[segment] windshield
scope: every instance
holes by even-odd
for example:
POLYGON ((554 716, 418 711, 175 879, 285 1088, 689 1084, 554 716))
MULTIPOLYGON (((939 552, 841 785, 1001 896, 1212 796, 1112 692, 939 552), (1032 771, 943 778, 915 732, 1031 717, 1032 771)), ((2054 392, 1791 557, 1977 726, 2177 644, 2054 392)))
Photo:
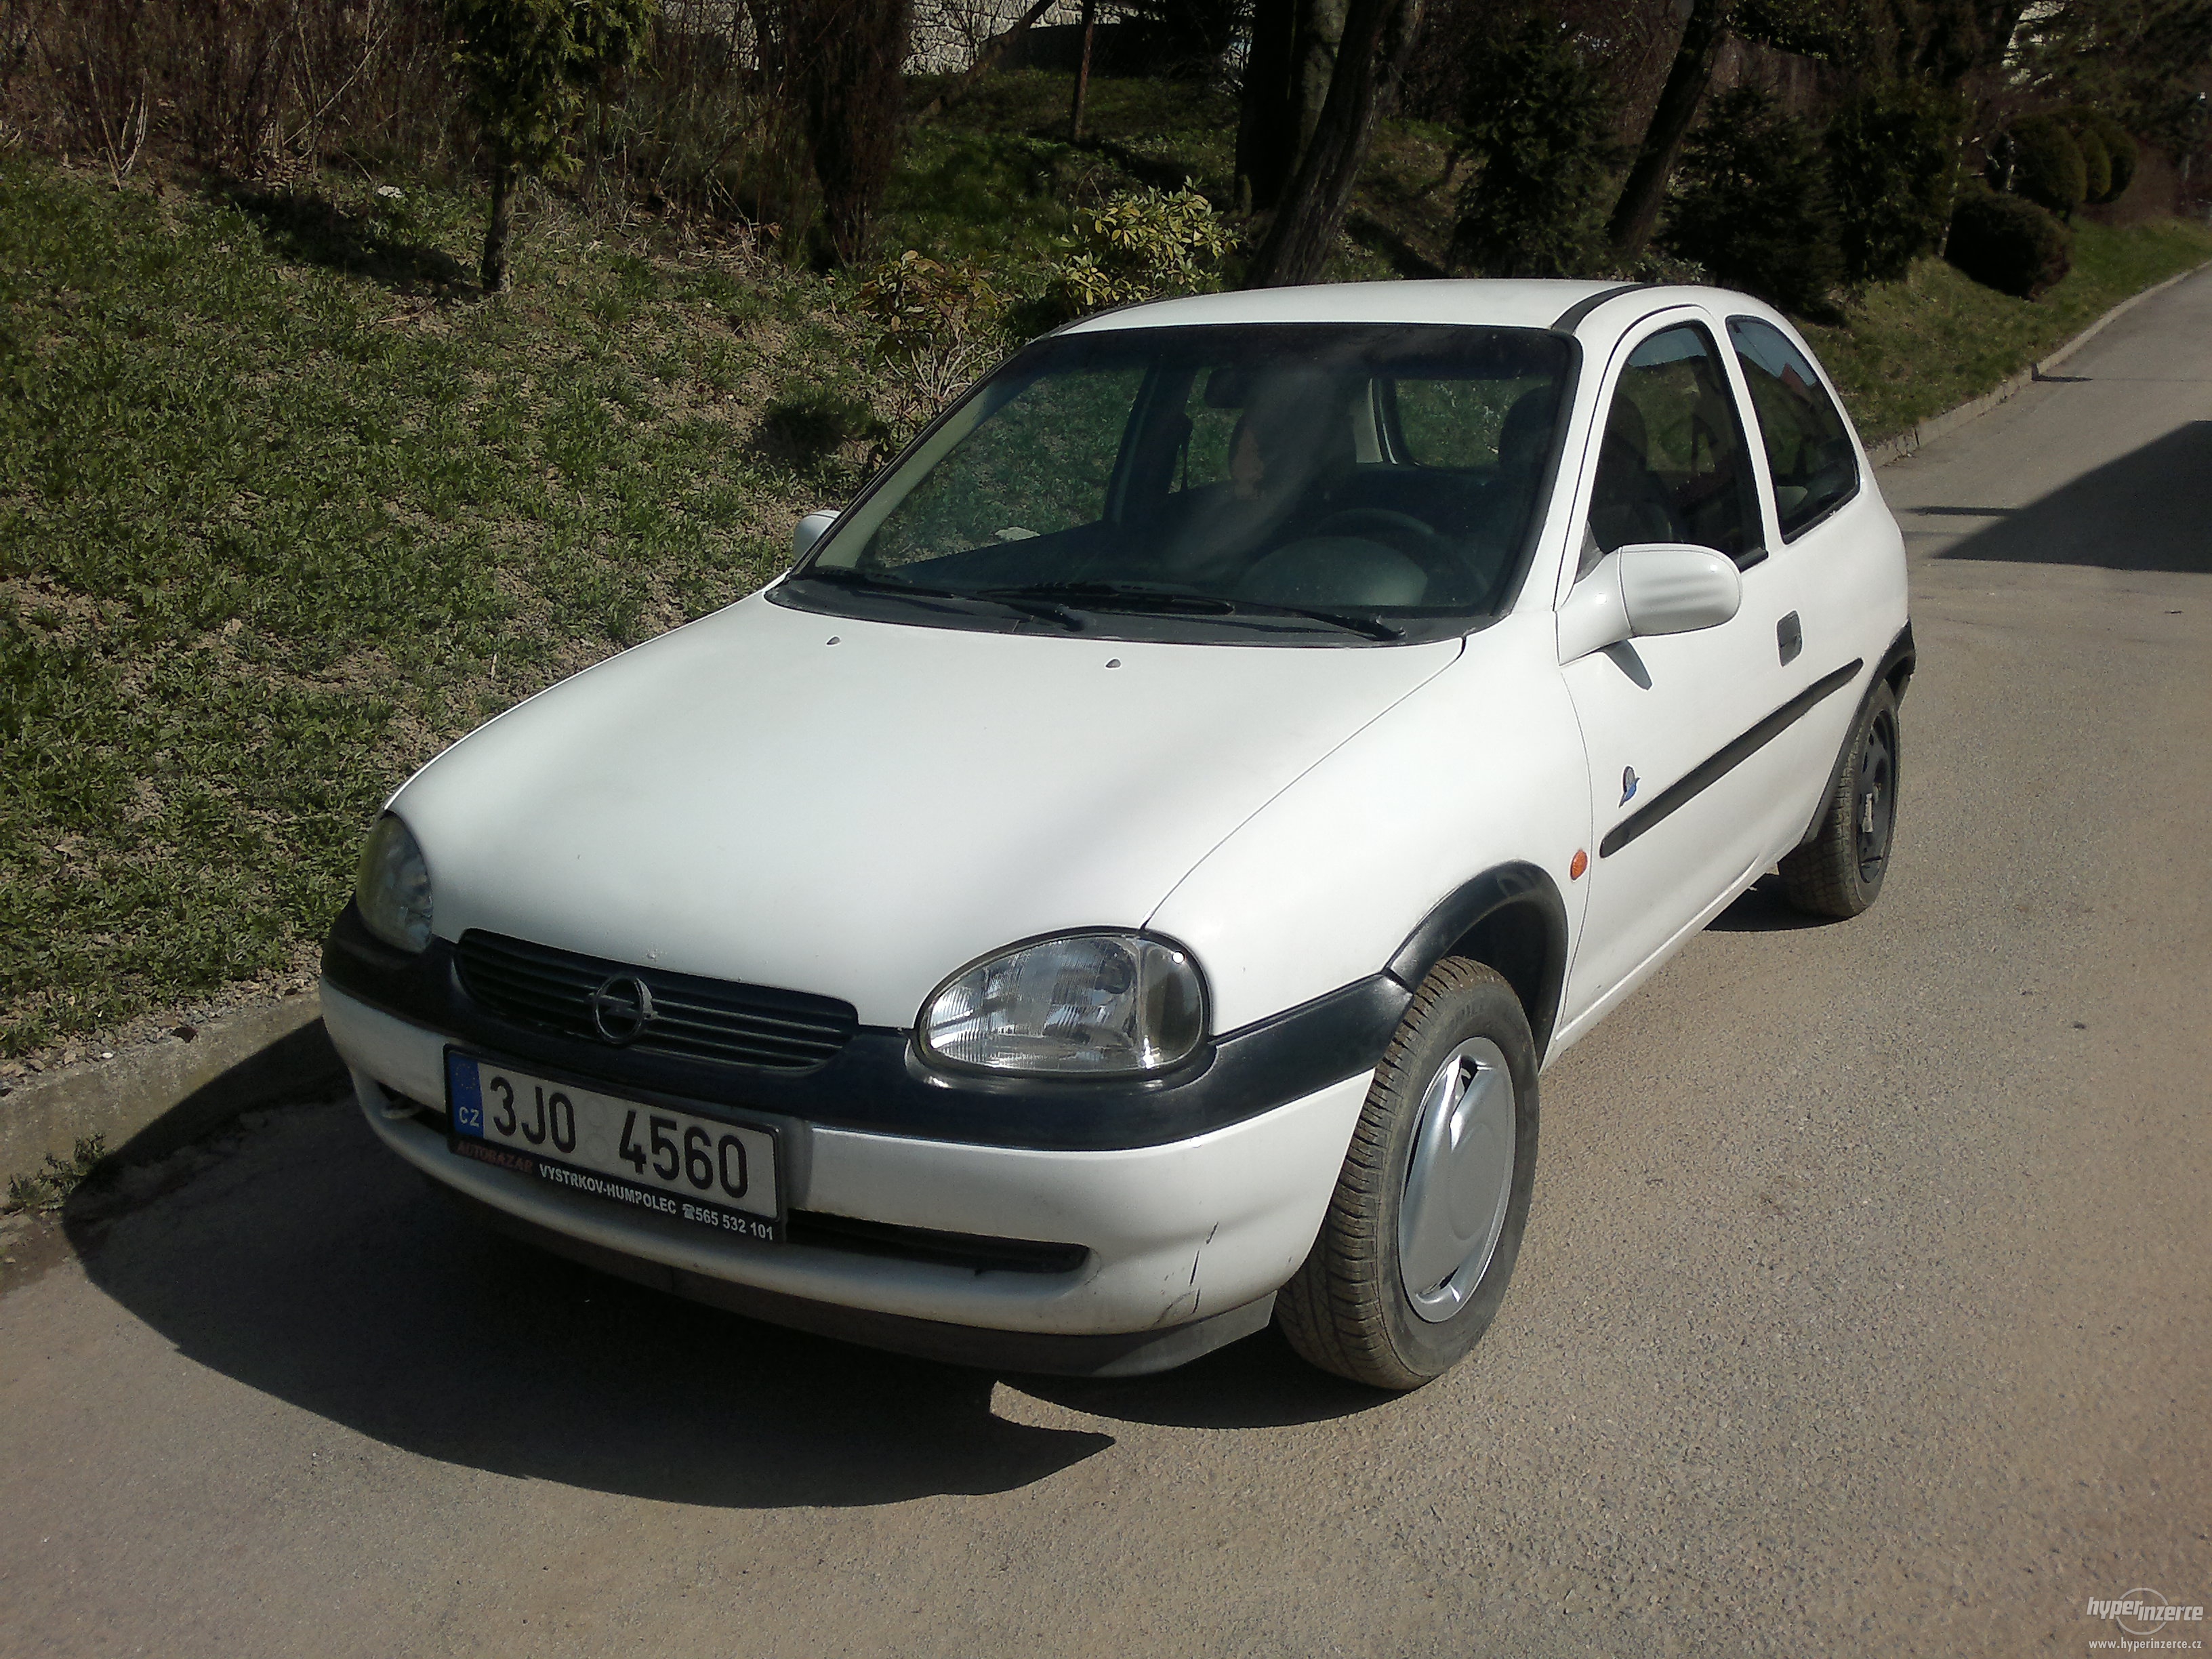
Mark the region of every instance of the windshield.
POLYGON ((1571 342, 1544 331, 1457 326, 1260 325, 1112 331, 1049 338, 1027 349, 961 404, 863 498, 772 597, 808 608, 953 626, 1079 630, 1132 638, 1269 639, 1285 643, 1387 643, 1462 630, 1510 598, 1519 575, 1575 361, 1571 342))

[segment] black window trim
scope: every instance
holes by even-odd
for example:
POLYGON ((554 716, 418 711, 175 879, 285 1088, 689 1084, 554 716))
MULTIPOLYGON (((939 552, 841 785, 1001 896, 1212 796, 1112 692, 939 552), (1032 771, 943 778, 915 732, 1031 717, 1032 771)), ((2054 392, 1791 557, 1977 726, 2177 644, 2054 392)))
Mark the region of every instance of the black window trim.
MULTIPOLYGON (((1793 530, 1784 530, 1778 501, 1775 499, 1771 459, 1766 454, 1764 428, 1755 401, 1752 398, 1753 420, 1759 422, 1762 460, 1765 463, 1769 502, 1774 508, 1775 526, 1786 548, 1823 524, 1858 498, 1864 488, 1866 472, 1856 436, 1839 397, 1828 381, 1826 373, 1808 351, 1802 354, 1844 427, 1846 435, 1854 438, 1852 447, 1853 483, 1849 489, 1793 530)), ((1746 313, 1730 313, 1723 319, 1723 333, 1730 333, 1737 320, 1759 323, 1780 335, 1771 320, 1746 313)), ((1730 354, 1741 360, 1731 335, 1729 345, 1730 354)), ((1782 336, 1785 344, 1792 344, 1786 335, 1782 336)), ((1746 392, 1750 385, 1745 374, 1746 392)))
MULTIPOLYGON (((1643 345, 1675 326, 1696 326, 1704 328, 1738 428, 1738 437, 1747 457, 1750 453, 1749 430, 1743 420, 1743 398, 1731 380, 1726 358, 1735 352, 1732 343, 1724 350, 1714 332, 1718 313, 1703 307, 1684 302, 1650 313, 1631 323, 1622 331, 1614 348, 1616 368, 1609 362, 1610 384, 1604 397, 1594 408, 1589 442, 1601 449, 1605 424, 1628 367, 1628 359, 1643 345), (1646 332, 1638 332, 1651 324, 1656 324, 1646 332)), ((1754 532, 1750 544, 1741 554, 1727 555, 1742 573, 1768 561, 1771 551, 1765 544, 1763 515, 1752 527, 1754 532)), ((1629 284, 1594 297, 1590 305, 1648 285, 1629 284)), ((1593 499, 1598 459, 1595 454, 1585 465, 1593 499)), ((1718 335, 1726 336, 1725 322, 1719 322, 1718 335)), ((1586 572, 1578 569, 1573 580, 1578 581, 1586 572)), ((1753 493, 1757 501, 1757 477, 1754 471, 1753 493)), ((1571 559, 1579 559, 1578 550, 1569 554, 1571 559)), ((1763 428, 1760 455, 1764 461, 1763 428)), ((1586 526, 1589 514, 1583 513, 1583 522, 1586 526)))

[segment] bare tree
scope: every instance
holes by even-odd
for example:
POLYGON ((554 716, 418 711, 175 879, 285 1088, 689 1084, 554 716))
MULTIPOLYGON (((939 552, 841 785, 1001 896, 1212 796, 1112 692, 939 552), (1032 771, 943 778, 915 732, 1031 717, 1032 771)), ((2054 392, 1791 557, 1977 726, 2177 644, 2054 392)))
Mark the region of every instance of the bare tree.
POLYGON ((1316 128, 1336 65, 1346 25, 1348 0, 1255 0, 1249 56, 1244 72, 1236 163, 1237 203, 1245 212, 1273 209, 1316 128))
POLYGON ((1311 136, 1279 201, 1273 219, 1247 276, 1247 287, 1290 286, 1312 282, 1322 273, 1338 236, 1376 119, 1394 100, 1419 24, 1421 0, 1349 0, 1333 73, 1311 136))
POLYGON ((1640 254, 1654 231, 1664 198, 1668 180, 1708 84, 1728 30, 1734 0, 1692 0, 1691 10, 1668 74, 1611 217, 1607 232, 1616 258, 1626 261, 1640 254))
POLYGON ((814 252, 829 262, 849 264, 865 258, 874 214, 896 161, 902 123, 903 68, 911 31, 912 0, 746 0, 758 46, 763 81, 774 101, 802 138, 822 193, 822 241, 814 252))

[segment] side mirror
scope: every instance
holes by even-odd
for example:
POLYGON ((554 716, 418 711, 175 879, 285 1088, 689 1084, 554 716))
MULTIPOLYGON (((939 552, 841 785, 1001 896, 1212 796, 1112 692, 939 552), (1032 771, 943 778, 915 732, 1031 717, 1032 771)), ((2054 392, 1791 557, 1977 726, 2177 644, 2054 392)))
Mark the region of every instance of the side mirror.
POLYGON ((819 511, 805 515, 797 524, 793 533, 792 546, 793 562, 806 555, 839 516, 836 511, 819 511))
POLYGON ((1619 548, 1576 583, 1559 612, 1559 660, 1564 665, 1634 637, 1695 631, 1720 625, 1735 617, 1741 602, 1741 575, 1733 561, 1710 548, 1679 544, 1644 544, 1619 548))

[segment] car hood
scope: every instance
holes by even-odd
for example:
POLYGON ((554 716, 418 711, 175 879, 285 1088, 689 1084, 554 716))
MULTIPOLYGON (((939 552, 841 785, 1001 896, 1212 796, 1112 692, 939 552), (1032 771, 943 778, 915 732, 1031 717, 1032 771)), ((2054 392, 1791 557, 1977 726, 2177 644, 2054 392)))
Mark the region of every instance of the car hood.
POLYGON ((955 969, 1017 940, 1081 926, 1140 926, 1179 878, 1273 794, 1458 655, 1460 641, 1387 648, 1200 646, 977 632, 833 618, 775 605, 758 595, 565 681, 493 721, 428 764, 393 799, 431 866, 436 933, 451 940, 476 927, 622 962, 839 996, 854 1003, 864 1024, 908 1026, 927 994, 955 969))

